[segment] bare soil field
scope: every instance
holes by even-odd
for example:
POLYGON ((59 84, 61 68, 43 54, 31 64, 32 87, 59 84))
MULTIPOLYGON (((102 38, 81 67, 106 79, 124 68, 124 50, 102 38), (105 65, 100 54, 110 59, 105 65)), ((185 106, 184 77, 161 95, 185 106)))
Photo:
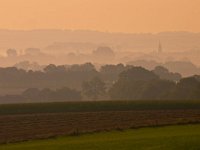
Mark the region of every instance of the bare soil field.
POLYGON ((0 143, 6 143, 23 141, 35 139, 42 139, 60 136, 63 135, 77 135, 83 133, 116 130, 120 130, 132 128, 137 128, 151 126, 178 125, 176 124, 187 124, 200 123, 200 109, 171 109, 167 110, 166 109, 162 110, 141 110, 119 111, 109 111, 87 112, 74 112, 52 113, 38 113, 32 114, 4 115, 0 115, 0 143))

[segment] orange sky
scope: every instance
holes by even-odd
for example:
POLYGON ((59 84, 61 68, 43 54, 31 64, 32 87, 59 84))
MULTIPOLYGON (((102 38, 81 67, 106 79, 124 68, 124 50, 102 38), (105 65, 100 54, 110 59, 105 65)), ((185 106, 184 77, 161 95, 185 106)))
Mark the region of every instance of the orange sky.
POLYGON ((187 31, 200 32, 200 0, 0 0, 0 28, 7 29, 50 29, 85 29, 105 31, 116 32, 149 32, 172 31, 178 31, 183 30, 187 31))

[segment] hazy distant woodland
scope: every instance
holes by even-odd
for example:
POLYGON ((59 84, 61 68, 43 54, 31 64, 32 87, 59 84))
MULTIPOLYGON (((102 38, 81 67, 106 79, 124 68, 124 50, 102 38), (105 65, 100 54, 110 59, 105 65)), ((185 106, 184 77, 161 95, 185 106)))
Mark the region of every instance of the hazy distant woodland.
POLYGON ((2 103, 25 102, 52 101, 95 100, 109 100, 120 99, 127 100, 150 99, 173 99, 190 98, 194 99, 199 98, 199 94, 195 93, 199 90, 200 61, 200 34, 187 32, 166 32, 155 34, 145 34, 111 33, 93 31, 75 30, 33 30, 29 31, 11 30, 0 30, 0 48, 2 55, 0 58, 0 87, 2 103), (183 95, 185 89, 181 89, 189 83, 192 83, 190 90, 192 91, 187 95, 183 95), (160 95, 156 94, 156 89, 160 89, 160 95), (129 78, 123 79, 124 74, 129 78), (138 75, 144 77, 140 79, 138 75), (93 87, 99 87, 95 90, 93 87), (147 76, 153 77, 149 79, 147 76))
POLYGON ((36 62, 42 65, 55 64, 79 64, 89 62, 100 64, 110 63, 114 64, 121 63, 125 63, 137 60, 142 60, 155 61, 159 63, 164 63, 170 61, 189 61, 198 66, 200 65, 200 33, 180 32, 166 32, 155 34, 141 34, 115 33, 103 32, 80 30, 32 30, 28 31, 12 30, 0 30, 0 51, 2 55, 0 58, 0 62, 1 66, 11 66, 22 61, 27 61, 36 62), (110 53, 95 53, 96 49, 108 47, 113 51, 110 53), (162 50, 159 52, 159 42, 160 42, 162 50), (9 48, 16 51, 12 51, 8 53, 9 48))
POLYGON ((60 65, 51 64, 40 70, 29 70, 19 69, 15 67, 0 68, 0 88, 1 92, 0 97, 0 103, 19 103, 42 102, 52 102, 75 101, 118 100, 195 100, 200 99, 200 75, 193 75, 186 77, 183 76, 179 73, 175 72, 171 72, 166 68, 159 65, 152 69, 148 70, 142 67, 138 66, 118 64, 116 65, 103 65, 97 70, 95 66, 91 63, 84 63, 86 64, 60 65))

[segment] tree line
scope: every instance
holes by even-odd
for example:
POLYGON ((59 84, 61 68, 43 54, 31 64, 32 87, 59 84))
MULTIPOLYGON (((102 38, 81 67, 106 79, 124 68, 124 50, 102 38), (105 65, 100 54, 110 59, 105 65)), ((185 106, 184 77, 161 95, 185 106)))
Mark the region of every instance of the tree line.
POLYGON ((0 68, 0 81, 1 87, 24 87, 26 90, 20 94, 0 96, 0 102, 45 102, 52 101, 97 100, 157 100, 200 99, 200 76, 194 76, 186 78, 182 78, 180 74, 170 72, 165 68, 161 66, 156 67, 155 69, 150 71, 141 67, 138 67, 120 64, 116 65, 106 65, 97 70, 94 65, 90 63, 80 65, 64 66, 57 66, 52 64, 45 67, 43 71, 26 71, 12 67, 8 68, 0 68))

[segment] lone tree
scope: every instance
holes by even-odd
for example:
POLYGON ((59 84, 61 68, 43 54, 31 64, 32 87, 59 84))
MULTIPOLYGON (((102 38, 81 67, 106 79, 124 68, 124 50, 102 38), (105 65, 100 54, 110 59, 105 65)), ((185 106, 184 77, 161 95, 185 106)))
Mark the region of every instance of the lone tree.
POLYGON ((7 57, 17 57, 17 55, 18 55, 16 50, 14 49, 9 49, 5 52, 7 53, 7 57))
POLYGON ((106 93, 106 89, 105 84, 102 80, 97 77, 94 78, 90 81, 84 82, 82 85, 82 91, 84 95, 91 99, 96 100, 101 96, 102 96, 106 93))

